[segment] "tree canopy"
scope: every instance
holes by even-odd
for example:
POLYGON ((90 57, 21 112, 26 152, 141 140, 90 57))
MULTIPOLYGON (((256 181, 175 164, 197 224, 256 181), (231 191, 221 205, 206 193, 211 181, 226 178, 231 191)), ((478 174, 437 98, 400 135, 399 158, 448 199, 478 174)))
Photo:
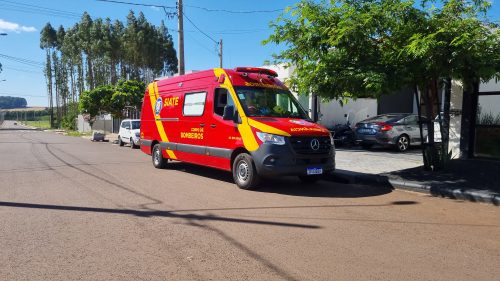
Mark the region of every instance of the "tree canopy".
POLYGON ((287 48, 275 56, 277 62, 295 65, 296 70, 290 81, 293 88, 300 93, 313 93, 328 99, 336 99, 344 97, 376 96, 396 90, 406 85, 418 84, 424 89, 428 81, 434 78, 447 77, 462 79, 490 79, 500 71, 499 28, 482 17, 489 7, 488 1, 467 1, 461 0, 437 1, 385 0, 348 0, 314 1, 304 0, 296 5, 288 8, 271 26, 275 31, 264 43, 286 44, 287 48), (430 2, 440 2, 435 7, 430 2))
POLYGON ((123 117, 123 110, 128 107, 139 109, 140 108, 145 89, 145 82, 134 80, 120 80, 116 86, 106 85, 97 87, 97 88, 83 92, 80 98, 79 104, 79 108, 82 113, 89 115, 91 122, 98 115, 105 113, 110 113, 116 117, 123 117))
MULTIPOLYGON (((477 95, 480 81, 486 81, 495 77, 500 78, 500 28, 485 17, 491 2, 484 0, 447 0, 443 1, 383 0, 339 0, 321 1, 304 0, 288 9, 270 26, 275 30, 264 43, 286 44, 287 48, 275 56, 277 62, 293 65, 295 69, 289 82, 293 90, 303 94, 313 93, 327 99, 342 99, 346 97, 376 97, 410 86, 415 90, 415 97, 419 100, 418 111, 427 115, 428 142, 422 146, 425 168, 436 169, 445 165, 447 153, 439 153, 434 143, 434 127, 432 121, 437 115, 441 121, 438 93, 445 84, 444 119, 441 129, 442 141, 442 151, 447 151, 451 86, 451 79, 457 79, 463 82, 465 97, 472 93, 477 95)), ((471 123, 468 117, 463 123, 471 123)))

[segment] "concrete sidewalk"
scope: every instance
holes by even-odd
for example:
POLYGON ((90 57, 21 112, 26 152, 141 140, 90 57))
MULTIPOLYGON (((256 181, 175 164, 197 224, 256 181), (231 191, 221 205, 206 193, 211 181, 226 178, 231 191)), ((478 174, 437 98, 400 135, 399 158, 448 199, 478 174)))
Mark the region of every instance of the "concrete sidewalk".
POLYGON ((478 202, 490 203, 496 205, 500 205, 500 162, 487 160, 451 160, 445 171, 435 172, 424 171, 422 167, 422 157, 418 149, 409 151, 409 153, 397 153, 387 149, 380 148, 367 151, 356 149, 339 149, 337 153, 337 170, 329 180, 363 184, 389 185, 394 188, 423 192, 436 196, 478 202))

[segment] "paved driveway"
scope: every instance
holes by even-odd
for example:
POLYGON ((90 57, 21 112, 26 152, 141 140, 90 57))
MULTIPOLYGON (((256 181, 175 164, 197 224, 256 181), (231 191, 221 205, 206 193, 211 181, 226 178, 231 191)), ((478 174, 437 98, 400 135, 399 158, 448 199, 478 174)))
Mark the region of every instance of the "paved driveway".
POLYGON ((396 152, 394 149, 381 147, 374 147, 370 150, 366 150, 359 148, 349 148, 337 147, 336 156, 337 169, 347 170, 349 171, 376 174, 417 167, 423 165, 421 148, 417 147, 413 147, 404 153, 396 152))

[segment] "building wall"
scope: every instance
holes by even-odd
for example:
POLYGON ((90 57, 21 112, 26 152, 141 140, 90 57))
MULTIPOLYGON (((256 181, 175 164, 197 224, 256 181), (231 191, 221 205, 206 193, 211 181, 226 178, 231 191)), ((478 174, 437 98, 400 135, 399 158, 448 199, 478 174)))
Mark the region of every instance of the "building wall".
POLYGON ((319 123, 328 128, 332 127, 336 124, 345 124, 348 120, 352 127, 357 123, 370 117, 377 115, 377 100, 375 99, 360 98, 356 100, 348 99, 347 103, 342 106, 338 101, 334 100, 328 102, 324 102, 320 104, 320 118, 319 123))
POLYGON ((91 132, 92 129, 91 128, 90 124, 84 119, 83 115, 79 114, 77 118, 77 128, 80 133, 91 132))
POLYGON ((415 99, 413 90, 410 88, 406 88, 391 94, 382 95, 379 99, 378 104, 378 114, 395 113, 417 113, 415 105, 415 99))
MULTIPOLYGON (((331 127, 335 124, 346 124, 347 117, 351 125, 370 117, 377 115, 377 99, 356 99, 358 100, 348 99, 347 103, 343 106, 336 100, 325 102, 320 102, 319 109, 319 121, 317 122, 327 127, 331 127)), ((282 65, 267 65, 261 67, 271 69, 278 73, 278 78, 286 84, 288 79, 292 74, 295 68, 286 68, 282 65)), ((312 101, 312 97, 307 95, 300 94, 292 92, 304 109, 308 110, 311 118, 312 116, 311 107, 312 101)))
POLYGON ((451 154, 452 159, 460 157, 460 142, 461 120, 462 116, 461 112, 462 110, 463 92, 462 83, 459 81, 452 81, 452 87, 450 101, 450 121, 449 144, 449 151, 451 154))
MULTIPOLYGON (((452 81, 452 86, 450 114, 450 134, 449 151, 451 152, 452 158, 456 158, 460 157, 461 125, 463 102, 463 89, 461 81, 452 81)), ((500 91, 500 83, 493 79, 485 83, 480 83, 479 93, 490 92, 496 92, 500 91)), ((492 99, 493 102, 482 102, 482 112, 498 112, 500 109, 500 103, 496 102, 498 99, 492 99)), ((488 99, 488 96, 480 96, 481 99, 488 99)))

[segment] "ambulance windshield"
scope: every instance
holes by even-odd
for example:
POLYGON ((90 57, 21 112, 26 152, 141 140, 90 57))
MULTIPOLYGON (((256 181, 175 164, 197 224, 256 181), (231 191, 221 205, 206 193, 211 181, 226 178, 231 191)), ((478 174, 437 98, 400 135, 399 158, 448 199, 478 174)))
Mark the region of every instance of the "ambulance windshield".
POLYGON ((297 118, 309 120, 308 116, 293 95, 288 90, 269 88, 236 86, 235 89, 237 96, 247 116, 252 117, 266 117, 297 118))

